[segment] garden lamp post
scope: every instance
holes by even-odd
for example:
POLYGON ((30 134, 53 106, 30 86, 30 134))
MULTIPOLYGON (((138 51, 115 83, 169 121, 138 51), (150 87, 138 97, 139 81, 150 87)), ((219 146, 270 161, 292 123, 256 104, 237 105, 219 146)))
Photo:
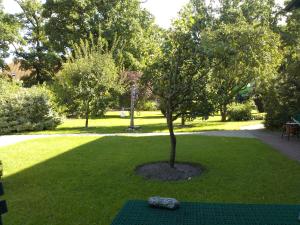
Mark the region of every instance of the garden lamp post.
POLYGON ((136 89, 136 85, 134 83, 131 87, 131 101, 130 116, 130 127, 128 128, 133 129, 135 129, 134 124, 134 115, 135 107, 136 91, 137 93, 136 89))

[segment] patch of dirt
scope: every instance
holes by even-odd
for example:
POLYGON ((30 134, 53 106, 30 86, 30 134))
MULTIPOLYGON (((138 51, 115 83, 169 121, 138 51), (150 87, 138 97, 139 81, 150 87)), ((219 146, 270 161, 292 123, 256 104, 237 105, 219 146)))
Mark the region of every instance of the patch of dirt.
POLYGON ((199 176, 203 172, 203 168, 199 164, 187 163, 175 163, 175 168, 171 168, 168 162, 153 162, 155 163, 150 163, 138 166, 135 171, 139 175, 148 179, 151 179, 165 181, 170 181, 189 180, 193 178, 191 177, 199 176))

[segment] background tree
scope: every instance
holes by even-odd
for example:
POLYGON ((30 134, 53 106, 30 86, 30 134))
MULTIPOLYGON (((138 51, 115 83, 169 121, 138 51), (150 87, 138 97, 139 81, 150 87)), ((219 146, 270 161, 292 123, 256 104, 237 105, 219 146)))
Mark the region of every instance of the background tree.
POLYGON ((48 19, 45 25, 46 32, 53 47, 59 53, 64 54, 67 50, 72 49, 73 43, 79 43, 80 39, 88 38, 91 32, 96 40, 101 35, 108 43, 109 47, 116 43, 114 39, 118 40, 113 56, 117 64, 123 64, 124 70, 133 71, 140 71, 150 59, 155 52, 157 48, 156 34, 158 29, 154 24, 154 20, 148 11, 141 8, 139 0, 117 0, 113 1, 105 0, 89 0, 85 1, 75 0, 72 1, 66 0, 55 1, 51 0, 47 0, 45 4, 44 16, 48 19))
POLYGON ((20 22, 23 26, 22 28, 23 38, 23 43, 17 48, 15 53, 18 61, 20 61, 22 69, 31 71, 30 76, 23 78, 26 86, 30 86, 36 84, 40 84, 51 81, 58 70, 60 63, 60 59, 58 55, 52 50, 50 46, 44 30, 45 20, 42 15, 43 7, 41 1, 37 0, 17 0, 17 2, 20 6, 23 12, 18 15, 20 22))
POLYGON ((107 51, 99 41, 95 46, 91 39, 84 41, 82 40, 79 45, 75 45, 74 57, 72 55, 63 66, 63 69, 58 73, 57 78, 58 85, 61 101, 67 105, 78 106, 78 111, 83 115, 84 113, 86 119, 85 126, 87 129, 88 125, 89 115, 91 114, 91 110, 101 110, 102 112, 107 108, 106 99, 109 98, 112 91, 120 92, 121 88, 118 82, 118 70, 113 59, 111 52, 107 51))
POLYGON ((3 11, 2 0, 0 0, 0 70, 5 68, 5 57, 6 59, 9 55, 9 51, 10 45, 11 44, 16 41, 19 37, 18 30, 20 25, 16 19, 13 15, 7 14, 3 11))
POLYGON ((279 73, 270 82, 266 84, 263 90, 264 103, 267 114, 265 124, 269 128, 279 128, 293 116, 300 113, 300 73, 299 75, 300 67, 300 55, 299 51, 300 47, 300 10, 295 10, 286 15, 286 25, 282 25, 278 27, 279 32, 282 38, 282 42, 284 47, 284 59, 280 67, 279 73))
POLYGON ((210 85, 215 94, 214 98, 217 106, 221 113, 222 121, 226 121, 228 105, 234 101, 238 93, 249 84, 254 82, 258 82, 264 78, 268 78, 277 72, 277 69, 281 61, 280 46, 280 41, 278 35, 271 31, 270 29, 258 26, 250 25, 243 21, 233 25, 229 24, 221 24, 217 29, 207 29, 203 34, 203 44, 205 53, 210 57, 210 85))

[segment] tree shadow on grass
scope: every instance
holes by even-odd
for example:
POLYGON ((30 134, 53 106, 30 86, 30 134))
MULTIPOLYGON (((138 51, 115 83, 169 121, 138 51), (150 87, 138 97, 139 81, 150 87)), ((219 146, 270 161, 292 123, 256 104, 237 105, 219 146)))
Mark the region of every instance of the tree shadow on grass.
MULTIPOLYGON (((143 139, 123 137, 109 137, 97 138, 93 137, 65 138, 58 138, 40 139, 44 148, 40 147, 39 152, 29 150, 30 154, 52 154, 50 148, 56 148, 55 139, 58 145, 64 142, 75 142, 79 140, 80 145, 67 151, 63 150, 57 152, 53 157, 37 163, 35 165, 4 178, 4 185, 6 192, 5 198, 8 204, 9 212, 4 218, 4 224, 25 225, 88 225, 109 224, 115 214, 121 206, 138 187, 138 183, 141 179, 133 174, 134 168, 138 165, 145 162, 149 159, 155 160, 160 159, 166 159, 162 153, 151 155, 149 150, 153 147, 160 148, 148 138, 143 139), (136 153, 143 148, 146 152, 137 157, 136 153), (148 142, 151 142, 151 146, 142 146, 148 142)), ((17 163, 23 163, 19 161, 17 163)))
POLYGON ((174 197, 182 200, 220 202, 278 202, 287 201, 292 202, 299 201, 300 195, 298 188, 300 184, 300 169, 299 165, 286 159, 257 140, 239 139, 232 138, 191 136, 187 137, 178 136, 178 160, 203 164, 209 170, 203 176, 194 180, 181 182, 162 182, 145 180, 135 175, 134 170, 136 166, 149 162, 168 160, 169 152, 169 142, 167 136, 155 137, 60 137, 40 139, 21 143, 11 147, 6 152, 3 161, 4 165, 10 162, 12 167, 20 167, 24 166, 24 170, 19 169, 4 178, 4 185, 6 192, 5 198, 8 204, 9 213, 4 216, 4 224, 23 225, 108 225, 126 200, 133 199, 146 199, 150 196, 157 195, 174 197), (10 160, 15 157, 15 161, 10 160))

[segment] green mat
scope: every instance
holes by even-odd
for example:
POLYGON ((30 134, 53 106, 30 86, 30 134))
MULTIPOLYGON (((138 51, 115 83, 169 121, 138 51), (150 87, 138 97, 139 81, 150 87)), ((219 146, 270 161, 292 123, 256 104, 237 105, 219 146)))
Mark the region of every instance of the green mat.
POLYGON ((174 211, 161 209, 150 208, 146 201, 128 201, 119 213, 111 225, 300 225, 300 221, 298 219, 300 211, 300 205, 267 205, 245 204, 219 204, 197 203, 192 203, 182 202, 179 209, 174 211))

